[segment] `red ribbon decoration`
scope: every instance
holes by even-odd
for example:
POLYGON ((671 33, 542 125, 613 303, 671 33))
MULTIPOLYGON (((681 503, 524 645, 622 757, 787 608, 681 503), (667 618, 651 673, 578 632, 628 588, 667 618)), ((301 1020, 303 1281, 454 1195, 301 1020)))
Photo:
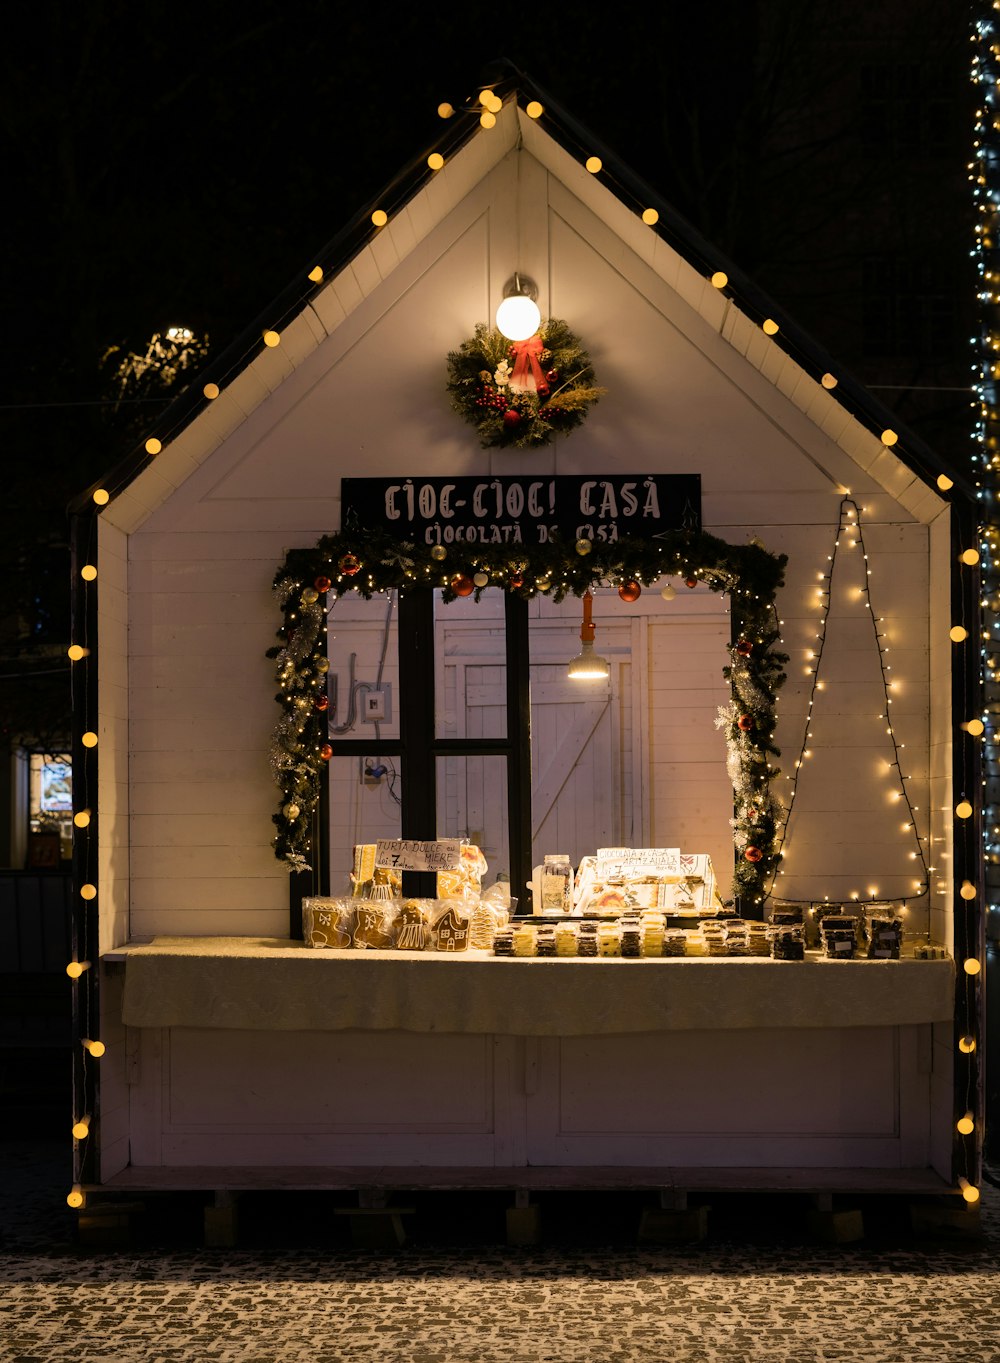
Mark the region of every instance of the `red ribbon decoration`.
POLYGON ((534 379, 535 390, 541 398, 548 397, 549 388, 541 369, 539 357, 545 347, 538 334, 526 340, 512 343, 512 349, 516 358, 509 383, 511 388, 522 391, 529 386, 526 381, 529 375, 534 379))

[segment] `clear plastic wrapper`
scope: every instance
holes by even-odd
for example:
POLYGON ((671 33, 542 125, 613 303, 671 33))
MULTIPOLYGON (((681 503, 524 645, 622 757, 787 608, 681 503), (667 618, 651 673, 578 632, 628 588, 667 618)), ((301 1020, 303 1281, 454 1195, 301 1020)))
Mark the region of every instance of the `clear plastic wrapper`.
POLYGON ((820 925, 820 933, 825 955, 828 959, 846 960, 853 959, 856 955, 858 943, 857 925, 853 917, 846 915, 829 915, 824 917, 820 925))
POLYGON ((434 900, 412 899, 403 899, 394 923, 395 935, 395 946, 401 950, 423 950, 429 945, 430 939, 434 900))
POLYGON ((346 949, 351 946, 354 927, 354 900, 349 898, 309 897, 302 900, 303 938, 308 947, 319 948, 346 949))
POLYGON ((465 899, 448 898, 435 901, 434 915, 431 927, 433 944, 437 950, 454 953, 466 951, 469 947, 471 927, 472 905, 465 899))
POLYGON ((354 923, 350 946, 355 949, 389 949, 395 945, 395 923, 402 901, 390 899, 365 899, 355 901, 354 923))
POLYGON ((772 959, 781 961, 804 960, 805 951, 803 925, 799 922, 770 926, 770 952, 772 959))
POLYGON ((867 942, 867 955, 869 959, 889 959, 896 960, 900 959, 903 935, 903 924, 901 918, 890 905, 876 905, 866 910, 865 923, 867 942))

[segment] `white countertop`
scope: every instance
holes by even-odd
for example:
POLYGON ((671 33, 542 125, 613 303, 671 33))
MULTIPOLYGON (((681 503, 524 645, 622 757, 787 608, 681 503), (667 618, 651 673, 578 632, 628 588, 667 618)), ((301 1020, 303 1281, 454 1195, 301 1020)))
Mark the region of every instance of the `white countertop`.
POLYGON ((529 1035, 584 1035, 678 1030, 892 1026, 950 1020, 954 1008, 955 964, 950 960, 831 961, 810 953, 803 962, 780 962, 765 958, 505 958, 472 949, 464 953, 313 949, 291 939, 247 937, 156 937, 152 942, 123 946, 103 957, 106 963, 125 961, 123 1022, 138 1028, 183 1027, 289 1031, 358 1029, 529 1035))

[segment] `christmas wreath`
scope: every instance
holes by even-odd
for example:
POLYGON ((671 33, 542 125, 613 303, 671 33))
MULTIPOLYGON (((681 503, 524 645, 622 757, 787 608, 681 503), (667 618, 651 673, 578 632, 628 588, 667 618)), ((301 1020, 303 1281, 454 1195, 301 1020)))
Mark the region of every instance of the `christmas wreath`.
POLYGON ((473 336, 448 355, 448 384, 454 407, 477 430, 482 447, 539 447, 582 424, 591 406, 607 391, 596 385, 589 355, 564 321, 549 317, 534 336, 525 341, 511 342, 497 330, 478 323, 473 336))

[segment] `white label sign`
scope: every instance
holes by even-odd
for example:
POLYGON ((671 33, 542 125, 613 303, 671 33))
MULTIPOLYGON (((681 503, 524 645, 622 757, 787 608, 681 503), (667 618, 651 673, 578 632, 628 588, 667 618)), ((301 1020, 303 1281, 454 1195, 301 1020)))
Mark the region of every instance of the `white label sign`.
POLYGON ((599 880, 622 878, 681 876, 680 848, 598 848, 596 862, 596 873, 599 880))
POLYGON ((438 871, 458 869, 461 864, 461 839, 447 839, 438 841, 392 840, 380 840, 376 843, 375 866, 402 871, 438 871))

